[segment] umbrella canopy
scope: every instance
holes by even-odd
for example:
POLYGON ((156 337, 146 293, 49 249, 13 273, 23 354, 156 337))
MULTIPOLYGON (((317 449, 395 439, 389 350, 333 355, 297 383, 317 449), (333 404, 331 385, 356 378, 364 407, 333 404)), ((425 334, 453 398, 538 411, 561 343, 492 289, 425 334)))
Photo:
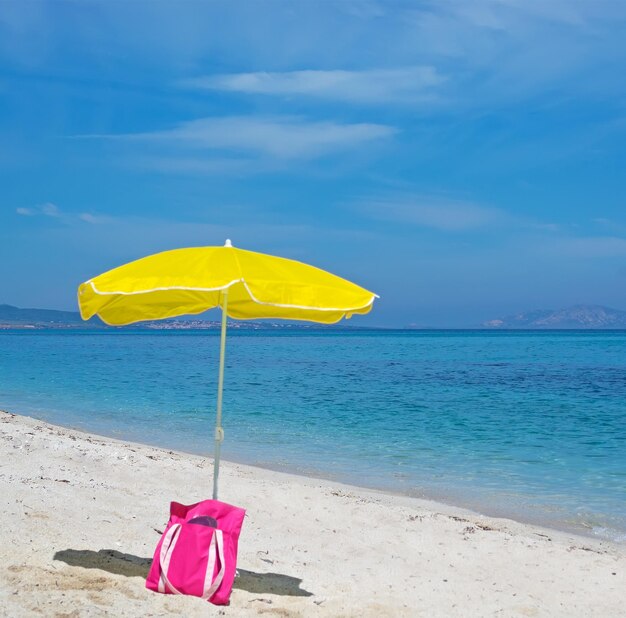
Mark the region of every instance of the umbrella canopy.
POLYGON ((172 250, 145 257, 106 272, 81 284, 78 290, 78 301, 81 317, 86 320, 97 314, 105 323, 112 325, 128 325, 139 321, 164 319, 187 314, 197 314, 218 306, 222 307, 222 319, 216 419, 213 498, 217 500, 220 450, 224 434, 221 424, 222 400, 227 317, 242 319, 274 318, 311 321, 330 324, 355 314, 365 314, 369 312, 377 295, 346 280, 315 267, 297 261, 234 248, 228 239, 223 247, 201 247, 172 250))
POLYGON ((78 292, 78 300, 82 318, 86 320, 96 314, 109 325, 125 325, 144 320, 162 319, 187 314, 197 314, 221 305, 224 293, 228 293, 228 317, 242 319, 276 318, 312 321, 322 323, 334 323, 353 314, 364 314, 370 311, 376 295, 346 280, 301 262, 235 248, 228 241, 224 247, 204 247, 177 249, 145 257, 104 273, 80 285, 78 292))

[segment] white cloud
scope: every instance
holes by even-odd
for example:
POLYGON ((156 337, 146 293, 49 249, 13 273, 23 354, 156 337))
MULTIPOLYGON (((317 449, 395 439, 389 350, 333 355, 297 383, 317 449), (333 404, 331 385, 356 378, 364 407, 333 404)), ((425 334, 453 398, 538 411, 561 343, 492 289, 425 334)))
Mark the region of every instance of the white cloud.
POLYGON ((31 208, 20 207, 16 208, 16 213, 23 216, 37 216, 41 215, 54 218, 60 218, 62 214, 58 207, 52 203, 48 202, 31 208))
POLYGON ((191 149, 214 151, 242 151, 281 159, 314 158, 376 140, 390 137, 396 133, 396 129, 386 125, 366 123, 344 124, 327 121, 308 121, 295 117, 250 117, 233 116, 229 117, 210 117, 182 123, 170 130, 120 135, 85 135, 76 137, 113 139, 156 144, 166 144, 191 149))
POLYGON ((43 215, 56 218, 60 217, 61 213, 59 209, 55 204, 51 203, 45 203, 40 206, 40 210, 43 215))
POLYGON ((39 216, 57 219, 65 223, 71 223, 75 221, 80 221, 91 224, 98 224, 108 222, 109 218, 104 216, 96 215, 87 212, 77 214, 64 212, 57 206, 51 202, 47 202, 30 208, 20 207, 16 208, 16 213, 22 216, 35 217, 39 216))
POLYGON ((310 96, 334 100, 363 103, 410 102, 430 101, 437 97, 436 88, 446 80, 433 66, 417 66, 415 67, 388 69, 373 69, 357 71, 337 70, 307 70, 283 72, 258 72, 215 75, 183 80, 180 85, 192 88, 238 92, 250 94, 310 96))
POLYGON ((459 201, 439 197, 419 196, 394 196, 396 197, 368 200, 356 206, 362 213, 372 218, 405 224, 437 229, 443 231, 456 232, 481 228, 497 222, 505 216, 501 211, 469 202, 459 201))
POLYGON ((95 215, 91 213, 80 213, 77 217, 79 220, 93 225, 100 225, 108 222, 112 219, 110 217, 98 215, 95 215))
MULTIPOLYGON (((565 77, 570 88, 595 96, 599 86, 623 91, 622 81, 614 78, 624 57, 623 32, 626 15, 626 3, 613 0, 488 0, 420 2, 256 2, 240 3, 218 2, 115 2, 98 0, 88 3, 72 3, 71 10, 59 11, 56 2, 4 2, 0 14, 0 53, 17 63, 47 68, 65 52, 78 55, 82 62, 73 64, 73 75, 84 61, 96 67, 109 63, 146 70, 145 75, 135 72, 134 82, 163 68, 167 75, 181 76, 211 58, 221 58, 251 71, 238 76, 256 76, 254 87, 264 92, 286 89, 300 91, 302 79, 310 85, 313 77, 323 78, 314 91, 325 96, 357 97, 385 96, 365 79, 377 73, 381 83, 391 88, 388 98, 407 94, 392 73, 415 71, 408 94, 415 95, 436 87, 430 80, 443 74, 463 77, 451 89, 457 100, 504 98, 512 87, 519 95, 554 86, 554 80, 565 77), (292 71, 303 66, 324 69, 350 67, 352 71, 292 71), (596 83, 570 75, 583 66, 586 78, 600 72, 596 83), (326 83, 337 76, 344 85, 357 84, 354 96, 344 86, 326 83), (401 69, 370 69, 377 62, 401 69)), ((222 87, 242 88, 228 74, 222 87)))

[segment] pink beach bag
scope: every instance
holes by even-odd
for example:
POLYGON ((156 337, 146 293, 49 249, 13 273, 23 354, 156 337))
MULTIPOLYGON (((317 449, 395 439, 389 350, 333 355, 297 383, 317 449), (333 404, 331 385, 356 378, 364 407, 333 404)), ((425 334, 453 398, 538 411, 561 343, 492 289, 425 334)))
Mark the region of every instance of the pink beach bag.
POLYGON ((171 502, 169 522, 156 548, 146 583, 148 589, 167 594, 183 594, 197 596, 217 605, 228 605, 236 570, 238 540, 246 510, 215 500, 206 500, 195 504, 187 506, 175 502, 171 502))

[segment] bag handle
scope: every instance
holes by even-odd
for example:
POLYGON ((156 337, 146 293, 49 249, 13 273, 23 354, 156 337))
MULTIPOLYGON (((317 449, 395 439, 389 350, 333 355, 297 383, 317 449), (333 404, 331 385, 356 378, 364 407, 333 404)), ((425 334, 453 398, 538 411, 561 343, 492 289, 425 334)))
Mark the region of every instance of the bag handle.
POLYGON ((173 551, 176 545, 181 528, 181 524, 173 524, 164 534, 159 557, 160 569, 160 576, 158 584, 158 592, 165 594, 168 588, 175 594, 182 594, 168 580, 167 575, 173 551))
POLYGON ((221 584, 225 574, 225 565, 223 545, 223 534, 222 530, 215 528, 209 551, 209 556, 205 578, 203 599, 208 600, 213 596, 221 584), (211 584, 215 564, 216 554, 215 547, 217 544, 218 560, 219 558, 220 569, 215 578, 211 584))
MULTIPOLYGON (((221 584, 225 574, 225 566, 223 544, 223 530, 215 529, 210 542, 207 566, 204 583, 202 599, 208 600, 213 596, 221 584), (219 559, 220 569, 214 580, 212 581, 215 565, 216 557, 219 559), (216 556, 216 545, 218 555, 216 556)), ((160 578, 158 584, 158 591, 164 593, 169 588, 173 594, 185 594, 178 590, 172 585, 167 576, 172 555, 178 540, 182 525, 177 523, 173 525, 165 532, 159 558, 160 564, 160 578)))

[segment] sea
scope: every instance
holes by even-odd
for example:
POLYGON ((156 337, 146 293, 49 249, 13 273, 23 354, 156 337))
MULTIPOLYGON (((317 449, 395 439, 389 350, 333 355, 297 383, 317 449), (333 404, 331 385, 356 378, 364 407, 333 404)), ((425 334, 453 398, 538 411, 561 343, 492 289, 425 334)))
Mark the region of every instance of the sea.
MULTIPOLYGON (((304 330, 283 328, 274 330, 230 330, 227 339, 223 418, 225 437, 221 452, 224 459, 453 504, 482 512, 626 543, 626 331, 502 331, 304 330)), ((219 333, 213 330, 181 331, 122 329, 104 330, 0 330, 0 409, 99 434, 204 455, 212 455, 219 353, 219 333)), ((207 470, 206 495, 210 493, 212 478, 207 470)))

